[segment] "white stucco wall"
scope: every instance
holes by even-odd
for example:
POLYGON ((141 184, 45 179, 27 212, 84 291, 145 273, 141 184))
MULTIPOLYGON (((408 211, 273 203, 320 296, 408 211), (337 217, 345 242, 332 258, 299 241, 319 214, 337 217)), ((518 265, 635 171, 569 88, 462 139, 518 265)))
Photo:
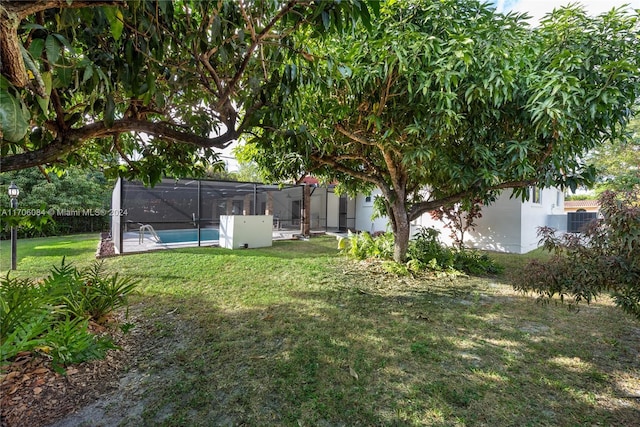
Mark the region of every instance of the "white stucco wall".
POLYGON ((521 204, 520 199, 510 199, 510 192, 503 192, 493 204, 482 207, 482 217, 477 219, 475 229, 466 233, 465 244, 470 247, 486 250, 521 253, 521 229, 522 225, 521 204))
POLYGON ((543 226, 552 225, 560 226, 563 222, 554 216, 563 213, 564 198, 562 192, 555 188, 544 188, 540 193, 540 202, 534 202, 531 198, 527 201, 522 202, 519 198, 510 198, 511 190, 504 191, 492 205, 486 206, 482 209, 482 218, 477 219, 477 227, 469 233, 469 238, 466 242, 468 246, 486 250, 492 250, 517 253, 525 253, 535 249, 539 246, 538 228, 543 226))
POLYGON ((534 203, 531 199, 522 203, 522 211, 521 249, 519 253, 526 253, 539 247, 538 228, 549 225, 549 217, 555 214, 559 214, 564 211, 563 204, 563 197, 562 192, 554 188, 546 188, 541 191, 540 203, 534 203))
POLYGON ((371 217, 373 213, 373 202, 376 196, 382 195, 380 191, 376 189, 372 192, 370 201, 366 201, 366 195, 359 194, 356 199, 354 206, 355 206, 355 226, 357 231, 366 231, 371 233, 379 231, 386 231, 388 227, 388 217, 377 218, 372 220, 371 217))
POLYGON ((339 226, 339 196, 332 192, 328 192, 327 197, 327 229, 337 229, 339 226))
MULTIPOLYGON (((562 220, 564 198, 562 192, 554 188, 549 188, 541 190, 539 203, 531 200, 523 202, 518 198, 510 198, 511 190, 504 191, 493 204, 486 206, 482 209, 482 217, 476 220, 477 225, 474 230, 468 231, 465 235, 465 244, 469 247, 486 250, 517 253, 525 253, 537 248, 539 239, 537 235, 538 226, 561 226, 567 222, 562 220)), ((372 221, 371 216, 373 210, 372 203, 365 202, 365 196, 359 195, 356 200, 357 211, 356 222, 356 228, 360 231, 386 231, 388 222, 387 218, 378 218, 372 221)), ((440 239, 445 244, 452 244, 452 240, 449 236, 450 232, 440 221, 432 219, 430 214, 426 213, 411 223, 413 234, 421 227, 431 227, 441 230, 440 239)), ((381 194, 377 189, 372 196, 381 194)))

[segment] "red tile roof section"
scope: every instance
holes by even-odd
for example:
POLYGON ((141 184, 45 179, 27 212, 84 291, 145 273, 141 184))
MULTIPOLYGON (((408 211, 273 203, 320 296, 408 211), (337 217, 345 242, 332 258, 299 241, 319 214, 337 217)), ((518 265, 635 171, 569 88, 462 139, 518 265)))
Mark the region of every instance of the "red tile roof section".
POLYGON ((565 201, 564 203, 564 207, 567 208, 599 208, 599 204, 598 200, 576 200, 572 201, 565 201))

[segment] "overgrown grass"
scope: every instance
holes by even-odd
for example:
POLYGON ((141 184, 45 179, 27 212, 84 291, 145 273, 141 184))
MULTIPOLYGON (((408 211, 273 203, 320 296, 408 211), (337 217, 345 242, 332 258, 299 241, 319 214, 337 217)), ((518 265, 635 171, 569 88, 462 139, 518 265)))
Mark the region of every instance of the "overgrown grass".
MULTIPOLYGON (((353 262, 339 255, 335 238, 318 238, 308 241, 276 242, 273 248, 232 251, 215 248, 191 248, 119 257, 106 260, 108 269, 141 279, 133 308, 150 341, 143 345, 148 356, 135 366, 147 379, 141 412, 123 423, 129 425, 440 425, 444 426, 499 425, 638 425, 640 389, 640 326, 604 299, 575 313, 558 306, 536 304, 535 298, 515 293, 507 282, 508 272, 518 268, 529 256, 495 255, 506 268, 504 275, 492 278, 427 278, 399 277, 386 273, 379 262, 353 262)), ((33 260, 27 252, 18 267, 31 272, 43 271, 58 261, 43 257, 33 260)), ((38 245, 60 249, 64 239, 49 239, 38 245)), ((69 247, 82 253, 84 242, 69 247)))

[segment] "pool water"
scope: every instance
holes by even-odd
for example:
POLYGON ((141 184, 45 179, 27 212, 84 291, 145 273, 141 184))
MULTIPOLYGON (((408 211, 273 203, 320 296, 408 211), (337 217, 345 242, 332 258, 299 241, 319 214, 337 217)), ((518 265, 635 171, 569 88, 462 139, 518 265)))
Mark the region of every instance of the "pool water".
MULTIPOLYGON (((181 230, 161 230, 156 232, 162 243, 166 244, 173 243, 198 242, 198 229, 183 229, 181 230)), ((219 233, 218 229, 204 228, 200 230, 200 241, 208 241, 219 240, 219 233)))

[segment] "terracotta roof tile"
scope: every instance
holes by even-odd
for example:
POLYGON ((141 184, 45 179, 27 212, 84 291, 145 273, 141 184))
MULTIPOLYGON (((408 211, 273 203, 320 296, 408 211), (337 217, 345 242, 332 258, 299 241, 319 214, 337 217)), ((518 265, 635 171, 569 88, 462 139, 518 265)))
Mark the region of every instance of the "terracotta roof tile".
POLYGON ((599 204, 598 200, 575 200, 571 201, 565 201, 564 203, 564 207, 567 208, 599 208, 599 204))

